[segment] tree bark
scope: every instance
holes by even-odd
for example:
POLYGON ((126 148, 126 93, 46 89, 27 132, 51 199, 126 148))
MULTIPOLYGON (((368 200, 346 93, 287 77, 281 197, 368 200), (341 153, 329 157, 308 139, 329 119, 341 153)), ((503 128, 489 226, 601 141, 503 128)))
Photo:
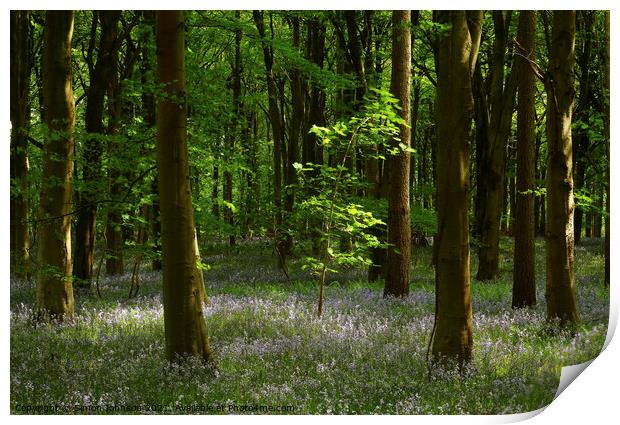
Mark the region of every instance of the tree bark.
MULTIPOLYGON (((155 32, 155 11, 142 11, 142 17, 144 25, 149 29, 143 33, 143 37, 140 47, 141 65, 140 63, 141 82, 144 86, 154 84, 153 69, 153 58, 154 50, 150 48, 150 41, 154 40, 155 32)), ((157 182, 157 178, 153 178, 150 188, 153 200, 148 212, 148 221, 150 225, 150 237, 152 246, 153 258, 151 265, 152 270, 156 271, 162 269, 161 260, 161 229, 160 220, 159 191, 157 182)), ((151 91, 147 90, 143 90, 141 98, 143 118, 146 127, 150 129, 156 127, 156 106, 155 97, 151 91)))
POLYGON ((100 183, 103 179, 101 171, 101 159, 103 146, 101 137, 104 133, 103 119, 104 107, 104 96, 111 78, 118 46, 117 35, 121 11, 93 12, 93 20, 98 19, 96 15, 100 15, 101 27, 101 34, 96 64, 92 60, 92 56, 88 59, 90 84, 88 89, 85 122, 86 131, 90 137, 84 145, 82 181, 85 187, 79 192, 78 211, 79 209, 76 233, 76 253, 73 268, 73 274, 77 284, 88 285, 92 278, 96 226, 97 198, 103 190, 100 183))
MULTIPOLYGON (((240 100, 241 94, 241 76, 242 70, 241 45, 242 33, 239 28, 235 33, 234 58, 234 63, 232 71, 232 100, 233 124, 230 125, 227 150, 230 159, 234 157, 236 137, 239 133, 239 126, 235 124, 240 116, 241 110, 240 100)), ((233 198, 233 177, 229 166, 224 171, 223 198, 225 202, 224 216, 226 224, 230 225, 229 245, 233 247, 236 243, 236 239, 234 231, 233 198)), ((240 11, 235 11, 235 18, 240 20, 240 11)))
POLYGON ((410 120, 410 74, 411 54, 410 11, 392 11, 392 60, 391 93, 398 99, 401 110, 400 116, 405 121, 400 127, 399 138, 391 141, 392 148, 405 147, 398 154, 389 156, 390 182, 388 196, 388 237, 387 268, 384 291, 384 296, 406 297, 409 292, 409 265, 411 241, 410 207, 409 202, 410 153, 406 149, 410 148, 411 136, 409 124, 410 120))
POLYGON ((515 238, 512 307, 518 308, 536 305, 534 202, 535 178, 535 157, 536 135, 535 104, 535 77, 531 71, 528 60, 535 60, 536 54, 536 11, 520 11, 517 40, 523 48, 526 58, 517 58, 518 81, 517 130, 517 172, 516 181, 515 238))
MULTIPOLYGON (((122 214, 121 205, 113 203, 108 206, 105 234, 106 234, 106 275, 120 275, 124 273, 123 249, 124 240, 122 229, 122 214)), ((108 90, 108 104, 109 120, 110 124, 107 130, 107 134, 112 136, 117 133, 121 117, 121 100, 120 85, 118 69, 118 57, 114 62, 108 90)), ((123 185, 118 181, 122 174, 111 161, 108 166, 108 176, 110 183, 110 187, 109 191, 111 199, 117 199, 123 191, 123 185)), ((111 158, 121 156, 123 151, 117 140, 109 140, 108 147, 111 158)))
MULTIPOLYGON (((303 148, 302 152, 303 162, 318 165, 323 165, 323 150, 317 135, 309 130, 315 125, 321 127, 325 127, 325 108, 326 98, 324 90, 315 79, 310 79, 310 95, 308 101, 308 116, 303 137, 303 148)), ((325 26, 317 19, 310 19, 307 25, 307 36, 308 44, 307 51, 307 56, 309 60, 320 68, 323 68, 325 56, 325 26)), ((309 223, 312 245, 312 251, 314 255, 319 255, 320 251, 320 236, 319 232, 320 224, 316 220, 309 223)), ((317 177, 317 173, 314 169, 310 173, 311 178, 317 177)), ((318 193, 311 187, 309 194, 311 196, 318 193)))
POLYGON ((469 171, 469 147, 471 140, 471 126, 474 108, 471 81, 477 58, 475 46, 479 45, 482 11, 439 11, 436 18, 440 23, 451 24, 450 32, 438 38, 437 67, 438 96, 437 103, 438 138, 437 145, 437 194, 438 232, 436 240, 436 325, 432 343, 433 358, 454 360, 461 364, 470 361, 472 354, 472 310, 470 290, 470 263, 468 206, 470 178, 469 171))
MULTIPOLYGON (((284 201, 284 208, 286 216, 286 220, 290 221, 292 216, 295 199, 294 186, 297 181, 296 171, 294 167, 294 163, 299 162, 299 146, 304 123, 305 107, 305 101, 303 89, 303 83, 301 70, 297 67, 294 67, 291 73, 291 80, 290 85, 291 91, 292 113, 290 129, 290 136, 288 141, 285 180, 286 187, 284 201)), ((293 49, 299 51, 300 47, 300 26, 299 17, 296 16, 291 19, 291 23, 293 35, 293 49)), ((288 253, 292 249, 293 243, 292 235, 288 231, 286 234, 286 252, 288 253)))
POLYGON ((16 277, 24 279, 29 278, 30 274, 29 253, 30 247, 28 223, 29 219, 28 178, 29 167, 28 158, 28 136, 30 117, 30 92, 29 87, 32 64, 32 54, 30 20, 30 12, 11 10, 10 15, 11 38, 10 53, 10 117, 11 121, 10 164, 11 192, 10 201, 10 237, 11 271, 16 277))
POLYGON ((274 222, 276 235, 275 239, 279 268, 284 268, 286 259, 286 242, 280 233, 282 228, 282 152, 284 141, 284 135, 280 117, 280 111, 278 105, 278 93, 273 71, 273 52, 267 39, 265 33, 263 14, 261 11, 253 11, 253 16, 261 41, 263 52, 266 74, 269 108, 269 118, 273 133, 274 143, 273 153, 274 167, 274 184, 273 191, 275 212, 274 222))
POLYGON ((156 34, 158 83, 163 85, 166 96, 157 101, 157 161, 161 208, 163 263, 163 294, 166 353, 169 360, 174 361, 180 356, 192 355, 207 361, 213 361, 200 296, 201 284, 196 263, 195 229, 190 186, 186 128, 187 114, 184 49, 185 35, 183 11, 157 11, 156 16, 156 34))
MULTIPOLYGON (((593 26, 593 11, 579 11, 576 19, 583 25, 581 30, 582 34, 582 43, 579 47, 576 56, 576 61, 580 71, 578 102, 575 109, 574 117, 574 121, 580 121, 586 124, 589 122, 589 110, 591 106, 591 79, 590 66, 592 50, 593 36, 592 32, 593 26)), ((579 126, 573 129, 573 151, 574 185, 575 190, 580 191, 585 185, 586 165, 586 155, 590 145, 587 130, 579 126)), ((581 239, 583 216, 583 210, 579 205, 575 205, 574 230, 575 244, 579 244, 581 239)))
POLYGON ((546 294, 548 318, 559 318, 562 324, 579 322, 579 316, 575 293, 573 269, 574 261, 574 228, 573 171, 571 130, 572 116, 575 94, 574 81, 575 49, 575 11, 554 11, 553 16, 552 41, 549 63, 546 79, 547 103, 547 136, 548 146, 547 169, 546 257, 546 294))
POLYGON ((604 197, 603 193, 600 189, 600 187, 597 183, 594 190, 596 202, 595 208, 593 211, 592 238, 601 238, 601 229, 603 224, 601 211, 602 213, 604 206, 604 197))
POLYGON ((47 11, 46 16, 42 64, 45 122, 49 133, 44 147, 43 158, 43 175, 40 202, 40 220, 38 248, 37 305, 41 312, 61 319, 74 313, 74 303, 71 279, 71 218, 69 214, 71 206, 74 151, 74 100, 72 86, 71 50, 74 16, 73 11, 47 11))
POLYGON ((493 16, 495 32, 495 37, 491 75, 491 90, 489 103, 489 123, 485 143, 481 155, 479 191, 480 189, 481 203, 480 245, 478 254, 479 260, 476 280, 491 280, 497 277, 499 269, 499 247, 500 225, 504 199, 504 177, 506 169, 506 156, 507 142, 512 121, 512 113, 514 108, 516 89, 516 73, 511 70, 509 75, 505 80, 504 75, 506 48, 510 13, 506 16, 504 11, 494 11, 493 16))

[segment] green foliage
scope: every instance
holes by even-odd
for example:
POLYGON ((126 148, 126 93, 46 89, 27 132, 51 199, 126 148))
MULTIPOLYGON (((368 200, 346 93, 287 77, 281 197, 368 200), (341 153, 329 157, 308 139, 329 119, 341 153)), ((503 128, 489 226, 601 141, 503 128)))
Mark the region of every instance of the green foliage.
POLYGON ((303 193, 307 194, 297 208, 295 221, 299 223, 308 223, 314 227, 319 239, 319 244, 324 245, 322 256, 305 256, 305 268, 317 273, 327 270, 333 272, 337 271, 331 264, 349 267, 372 264, 367 257, 369 248, 379 246, 380 242, 371 230, 377 226, 386 224, 358 203, 354 194, 368 186, 347 165, 354 152, 362 152, 362 159, 369 158, 382 159, 386 158, 378 151, 387 151, 387 154, 396 154, 400 151, 399 147, 388 149, 390 140, 397 139, 399 134, 399 125, 404 123, 398 112, 398 100, 385 91, 373 89, 371 95, 367 97, 360 114, 337 122, 331 127, 313 127, 310 131, 318 137, 318 142, 322 145, 327 157, 332 158, 332 164, 294 164, 299 178, 298 190, 303 193), (332 244, 332 240, 345 238, 354 241, 353 248, 343 246, 336 249, 332 244))

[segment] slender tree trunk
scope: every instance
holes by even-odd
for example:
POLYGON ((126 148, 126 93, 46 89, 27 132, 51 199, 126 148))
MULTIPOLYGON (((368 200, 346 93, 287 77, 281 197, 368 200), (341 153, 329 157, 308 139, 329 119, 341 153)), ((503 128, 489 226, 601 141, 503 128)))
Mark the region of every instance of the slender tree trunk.
MULTIPOLYGON (((388 157, 390 173, 390 182, 388 196, 388 238, 387 269, 384 292, 384 296, 393 296, 406 297, 409 292, 409 266, 411 239, 410 207, 409 202, 410 153, 406 150, 401 150, 398 155, 392 155, 388 157)), ((392 60, 391 93, 398 99, 401 110, 401 116, 405 123, 400 126, 399 138, 392 140, 391 147, 397 149, 401 146, 410 147, 411 136, 409 124, 410 119, 410 78, 411 56, 410 11, 392 11, 392 60)))
MULTIPOLYGON (((325 126, 325 107, 326 99, 325 92, 318 83, 314 79, 310 81, 310 89, 308 119, 304 136, 304 142, 305 162, 317 165, 323 165, 323 151, 322 146, 319 142, 317 135, 309 131, 313 125, 321 127, 325 126)), ((323 68, 325 53, 325 26, 317 19, 313 19, 308 22, 308 58, 319 67, 323 68)), ((313 255, 319 255, 321 246, 319 229, 320 223, 313 221, 309 223, 310 227, 313 255)), ((316 191, 312 187, 309 196, 316 195, 316 191)), ((317 173, 313 171, 310 177, 316 177, 317 173)))
POLYGON ((212 178, 213 182, 211 198, 212 200, 212 213, 215 217, 220 218, 219 205, 219 168, 217 164, 214 164, 213 167, 212 178))
POLYGON ((77 283, 81 285, 88 284, 92 278, 96 225, 97 201, 103 189, 99 183, 103 180, 101 170, 101 159, 103 146, 101 137, 104 133, 103 121, 104 105, 104 98, 111 76, 118 47, 117 37, 118 25, 121 13, 120 11, 93 12, 93 21, 100 15, 101 27, 101 34, 96 64, 90 55, 88 59, 90 83, 88 91, 85 119, 86 132, 91 136, 84 144, 82 180, 85 186, 79 193, 77 230, 76 234, 76 253, 72 272, 77 283))
POLYGON ((10 55, 10 117, 11 121, 10 164, 11 191, 10 202, 10 234, 11 272, 17 277, 24 279, 30 277, 29 266, 29 253, 30 247, 28 223, 29 219, 28 180, 29 165, 28 160, 28 136, 30 117, 30 77, 32 66, 32 53, 30 23, 30 12, 11 10, 10 15, 11 38, 10 55))
MULTIPOLYGON (((411 148, 414 150, 418 150, 417 138, 418 121, 420 102, 420 90, 421 88, 420 79, 416 74, 415 68, 410 63, 411 69, 411 74, 413 89, 413 93, 412 108, 410 116, 411 136, 411 148)), ((411 202, 417 202, 416 196, 419 189, 419 185, 416 179, 416 161, 414 155, 410 155, 410 185, 413 192, 410 196, 411 202)), ((411 51, 413 56, 415 49, 415 32, 414 30, 419 24, 420 11, 411 11, 411 22, 412 30, 410 31, 411 35, 411 51)))
MULTIPOLYGON (((242 68, 241 47, 242 31, 239 29, 235 31, 234 62, 232 73, 232 102, 233 120, 237 120, 241 113, 240 97, 241 95, 241 78, 242 68)), ((229 236, 229 245, 233 247, 236 243, 235 233, 232 231, 234 224, 234 219, 232 206, 233 204, 233 177, 229 166, 224 171, 224 177, 223 198, 226 203, 224 213, 225 221, 230 227, 232 233, 229 236)), ((229 143, 227 149, 230 158, 234 157, 236 136, 239 134, 239 125, 232 124, 230 130, 231 133, 228 138, 229 143)), ((235 11, 235 19, 240 20, 240 11, 235 11)))
POLYGON ((46 11, 42 65, 45 120, 49 133, 43 151, 43 182, 40 201, 40 224, 38 232, 38 251, 37 302, 40 312, 60 318, 74 313, 74 303, 71 279, 71 218, 69 214, 71 206, 74 151, 74 100, 72 87, 71 56, 74 15, 73 11, 46 11))
POLYGON ((583 223, 585 227, 585 237, 588 238, 592 237, 592 217, 591 212, 588 213, 583 215, 583 223))
POLYGON ((252 237, 254 227, 255 219, 258 215, 258 206, 260 197, 258 187, 258 159, 257 155, 258 147, 258 136, 259 132, 257 115, 256 111, 252 109, 247 111, 247 155, 249 170, 246 175, 247 182, 246 197, 246 210, 245 225, 248 236, 252 237))
POLYGON ((574 261, 574 246, 573 227, 574 206, 573 193, 571 124, 575 93, 574 83, 575 45, 575 11, 554 11, 551 50, 546 80, 547 100, 547 139, 548 143, 546 241, 546 273, 547 281, 546 288, 547 314, 549 318, 559 318, 563 324, 579 322, 579 317, 575 293, 573 269, 574 261))
POLYGON ((516 73, 511 70, 510 75, 505 79, 504 74, 506 46, 510 15, 502 11, 493 11, 495 34, 495 41, 493 55, 493 67, 491 73, 491 91, 489 105, 490 109, 487 142, 481 156, 482 160, 480 177, 483 181, 480 206, 483 210, 481 214, 479 261, 477 276, 477 280, 492 280, 497 276, 499 269, 499 243, 501 216, 504 198, 504 177, 506 169, 506 156, 507 142, 512 121, 512 113, 514 108, 516 89, 516 73))
MULTIPOLYGON (((509 185, 508 190, 509 198, 508 207, 509 205, 509 210, 507 226, 507 231, 508 235, 513 236, 515 232, 515 222, 516 200, 516 176, 511 176, 509 179, 509 185)), ((510 162, 516 161, 511 156, 508 161, 510 162)))
MULTIPOLYGON (((293 164, 299 161, 298 155, 301 136, 304 123, 305 103, 303 88, 302 74, 300 68, 294 67, 291 73, 291 90, 292 116, 290 128, 290 135, 288 143, 285 179, 286 188, 284 202, 284 208, 287 220, 291 220, 295 199, 294 186, 297 181, 296 171, 293 164)), ((291 21, 293 36, 293 49, 299 51, 300 47, 300 23, 298 17, 293 17, 291 21)), ((293 241, 291 233, 287 231, 286 238, 286 252, 288 253, 292 249, 293 241)))
POLYGON ((178 356, 193 355, 208 361, 213 360, 200 298, 201 284, 196 263, 195 229, 190 186, 186 129, 187 114, 184 49, 185 30, 183 11, 157 11, 156 16, 156 34, 158 83, 163 85, 166 96, 157 102, 157 159, 161 208, 163 263, 163 294, 166 353, 169 360, 176 360, 178 356))
POLYGON ((285 254, 286 246, 285 241, 279 233, 282 229, 282 152, 284 141, 284 135, 280 117, 280 113, 278 105, 278 93, 273 72, 273 52, 269 42, 266 38, 264 24, 263 13, 260 11, 253 11, 253 16, 261 41, 263 52, 266 73, 269 107, 269 119, 273 132, 274 146, 273 150, 274 170, 274 185, 273 190, 275 213, 274 221, 276 236, 276 248, 278 252, 278 268, 284 268, 286 258, 285 254))
POLYGON ((593 214, 592 238, 601 238, 601 231, 603 223, 601 211, 602 213, 604 206, 604 196, 598 185, 595 185, 595 191, 596 207, 593 214))
MULTIPOLYGON (((153 271, 161 270, 161 229, 160 218, 159 191, 156 177, 152 181, 150 188, 153 200, 149 210, 148 220, 150 225, 150 237, 154 256, 151 265, 153 271)), ((150 40, 154 40, 155 15, 155 11, 142 11, 142 15, 144 24, 148 29, 143 36, 140 52, 141 58, 141 81, 144 87, 154 83, 153 68, 152 62, 153 50, 149 48, 150 40)), ((144 90, 141 97, 142 105, 143 117, 146 127, 150 129, 156 127, 156 106, 155 97, 151 91, 144 90)))
POLYGON ((449 32, 438 39, 437 66, 437 116, 439 135, 437 145, 437 194, 438 232, 436 240, 436 325, 433 337, 432 352, 436 359, 452 359, 462 364, 471 360, 473 343, 472 334, 472 310, 470 290, 470 263, 468 202, 470 178, 469 171, 469 146, 471 142, 471 126, 474 108, 471 83, 473 70, 476 64, 482 21, 482 11, 441 11, 436 14, 439 22, 451 25, 449 32))
POLYGON ((486 193, 486 180, 483 175, 485 172, 485 165, 488 148, 489 138, 489 109, 485 87, 485 82, 482 74, 480 62, 478 62, 475 70, 473 79, 474 105, 476 162, 475 167, 475 176, 476 188, 474 212, 475 212, 474 235, 480 241, 482 236, 482 232, 484 213, 484 205, 486 193))
POLYGON ((536 127, 535 114, 535 77, 530 69, 528 60, 535 60, 536 54, 536 11, 520 11, 517 40, 524 50, 526 58, 517 59, 518 81, 519 79, 517 114, 517 174, 516 178, 515 239, 512 308, 518 308, 536 305, 534 204, 536 127))
MULTIPOLYGON (((105 232, 106 236, 106 275, 120 275, 124 273, 123 249, 124 240, 122 229, 122 214, 121 205, 111 203, 108 208, 108 213, 105 232)), ((120 85, 118 69, 118 61, 115 59, 108 89, 108 105, 110 125, 108 127, 107 134, 112 136, 117 133, 121 117, 120 85)), ((119 180, 121 173, 111 162, 108 166, 108 175, 110 182, 110 199, 117 199, 122 192, 123 187, 119 180)), ((122 153, 122 148, 117 140, 110 140, 108 143, 110 153, 110 157, 119 157, 122 153)))
MULTIPOLYGON (((582 42, 576 49, 576 61, 580 71, 578 102, 575 109, 574 117, 574 121, 581 121, 587 124, 589 121, 589 110, 591 106, 591 79, 590 66, 592 50, 593 36, 592 32, 594 20, 593 17, 594 11, 578 11, 576 19, 581 23, 582 42)), ((574 186, 575 190, 578 191, 585 187, 586 161, 585 157, 589 148, 588 130, 578 126, 573 129, 573 152, 574 186)), ((574 230, 575 244, 579 244, 581 239, 583 216, 583 210, 577 203, 575 207, 574 224, 574 230)))

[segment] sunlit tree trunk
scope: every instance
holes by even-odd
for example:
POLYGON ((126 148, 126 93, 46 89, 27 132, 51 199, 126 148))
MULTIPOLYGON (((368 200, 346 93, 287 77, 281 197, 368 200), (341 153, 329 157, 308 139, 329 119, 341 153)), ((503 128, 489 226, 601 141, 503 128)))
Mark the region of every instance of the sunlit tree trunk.
POLYGON ((535 179, 535 149, 536 145, 535 98, 535 77, 530 68, 528 60, 534 61, 536 56, 536 11, 520 11, 517 40, 523 48, 523 54, 527 57, 517 59, 516 65, 518 73, 517 138, 517 174, 516 178, 515 239, 512 307, 517 308, 536 305, 535 259, 534 199, 535 179))
POLYGON ((399 150, 399 154, 388 156, 389 166, 388 218, 388 238, 387 267, 384 292, 384 296, 407 296, 409 292, 409 265, 411 242, 411 232, 409 196, 410 154, 406 149, 410 148, 411 135, 409 126, 410 120, 410 72, 411 56, 410 11, 392 11, 392 59, 391 92, 399 101, 401 118, 405 121, 400 126, 399 138, 391 141, 391 147, 399 150), (405 150, 399 149, 402 145, 405 150))
POLYGON ((30 12, 11 10, 10 15, 10 109, 11 129, 10 152, 10 171, 11 185, 10 208, 10 235, 11 273, 20 278, 29 278, 29 252, 30 248, 29 231, 28 173, 29 169, 28 156, 28 133, 30 117, 30 92, 29 87, 32 64, 32 56, 30 22, 30 12))
POLYGON ((548 143, 547 176, 546 247, 546 290, 547 314, 549 318, 559 318, 562 323, 578 322, 579 317, 575 293, 573 269, 574 261, 574 252, 573 221, 574 215, 571 126, 575 92, 574 83, 575 47, 575 11, 553 11, 552 43, 546 80, 547 101, 547 139, 548 143))
POLYGON ((38 237, 38 249, 37 304, 40 312, 60 318, 74 313, 74 303, 71 276, 71 219, 70 215, 72 191, 72 181, 74 154, 74 129, 75 121, 72 82, 71 56, 74 15, 73 11, 47 11, 44 33, 42 67, 45 121, 48 131, 43 154, 43 168, 38 237))
POLYGON ((93 58, 91 51, 87 58, 90 83, 87 95, 87 103, 85 115, 85 125, 89 138, 84 142, 82 179, 83 187, 79 194, 78 211, 78 218, 76 232, 76 250, 73 268, 73 274, 77 284, 88 284, 92 278, 95 240, 97 203, 102 190, 101 183, 102 179, 101 160, 103 145, 101 137, 104 133, 103 117, 104 111, 104 97, 111 77, 118 48, 117 35, 121 11, 94 11, 93 16, 93 27, 95 31, 91 30, 91 38, 95 37, 97 20, 101 21, 101 33, 96 63, 93 58))
POLYGON ((196 262, 195 229, 190 186, 186 128, 187 114, 184 49, 185 35, 183 11, 158 11, 156 16, 157 73, 158 83, 163 85, 166 96, 159 99, 157 103, 157 161, 161 210, 163 265, 163 294, 166 353, 169 360, 175 360, 178 356, 193 355, 209 361, 213 359, 202 309, 200 280, 196 262))
POLYGON ((482 11, 439 11, 436 19, 441 23, 450 25, 450 31, 439 37, 438 46, 437 80, 438 84, 437 118, 439 135, 437 143, 437 194, 438 232, 436 240, 436 295, 437 299, 436 326, 433 339, 432 352, 436 359, 451 359, 461 364, 470 360, 472 355, 472 310, 470 290, 470 262, 468 206, 470 177, 469 172, 469 148, 472 138, 471 129, 474 109, 471 81, 479 47, 482 11))

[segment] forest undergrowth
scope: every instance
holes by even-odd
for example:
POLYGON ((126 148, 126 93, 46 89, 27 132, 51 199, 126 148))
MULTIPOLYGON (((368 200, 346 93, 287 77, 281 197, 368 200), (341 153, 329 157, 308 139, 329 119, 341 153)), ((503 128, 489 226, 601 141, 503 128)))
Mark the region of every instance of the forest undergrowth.
POLYGON ((364 270, 354 269, 331 275, 326 288, 323 317, 316 318, 317 282, 292 259, 288 271, 290 280, 275 269, 270 246, 264 242, 243 242, 234 250, 215 242, 203 247, 204 276, 210 304, 204 309, 217 364, 215 368, 191 359, 174 365, 165 360, 161 273, 143 272, 138 296, 128 299, 130 275, 102 279, 99 296, 87 290, 76 290, 76 319, 61 324, 33 322, 34 282, 11 281, 11 413, 53 413, 292 413, 492 414, 519 413, 534 410, 551 403, 557 387, 562 366, 592 360, 600 351, 606 336, 610 292, 603 284, 603 257, 600 239, 585 239, 576 249, 575 277, 582 324, 570 333, 546 321, 544 294, 544 241, 536 241, 537 306, 531 309, 511 310, 512 266, 512 240, 502 238, 500 276, 493 282, 472 282, 474 321, 474 362, 463 374, 435 367, 430 375, 426 355, 434 314, 434 272, 430 264, 432 248, 413 247, 410 296, 404 299, 382 298, 383 282, 367 284, 364 270))

